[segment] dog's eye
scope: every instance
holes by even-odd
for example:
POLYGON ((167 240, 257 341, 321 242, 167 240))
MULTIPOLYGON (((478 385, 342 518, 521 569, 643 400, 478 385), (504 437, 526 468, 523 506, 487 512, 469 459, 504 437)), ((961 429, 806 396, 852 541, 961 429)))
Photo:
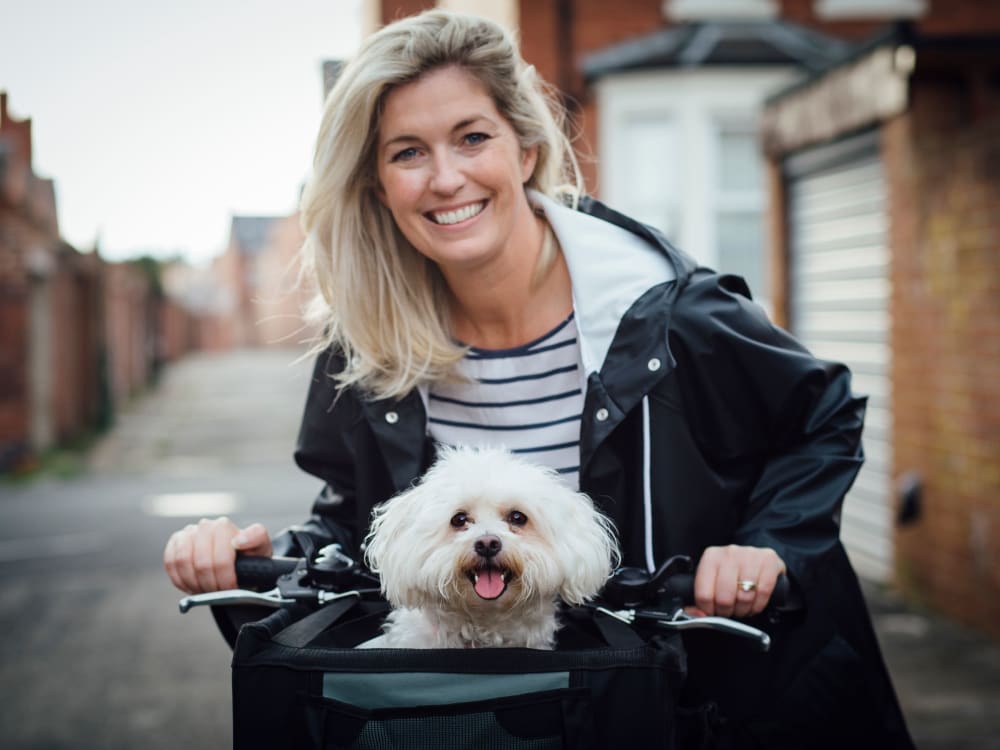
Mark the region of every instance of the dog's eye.
POLYGON ((508 515, 507 519, 508 523, 514 526, 524 526, 528 521, 527 516, 521 512, 513 509, 508 515))
POLYGON ((452 517, 450 522, 452 526, 456 528, 460 528, 466 525, 468 521, 468 517, 466 513, 462 512, 456 514, 452 517))

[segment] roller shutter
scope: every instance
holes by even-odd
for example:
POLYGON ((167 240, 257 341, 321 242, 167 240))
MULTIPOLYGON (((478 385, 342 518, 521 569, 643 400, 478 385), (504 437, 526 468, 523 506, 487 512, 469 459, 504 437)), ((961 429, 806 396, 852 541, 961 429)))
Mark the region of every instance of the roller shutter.
POLYGON ((890 398, 889 285, 888 221, 884 182, 875 132, 799 153, 784 161, 789 200, 788 211, 790 251, 790 322, 793 333, 819 358, 845 362, 852 370, 854 391, 869 397, 864 436, 866 462, 844 504, 841 536, 859 574, 874 581, 887 581, 892 567, 891 471, 892 449, 890 398))

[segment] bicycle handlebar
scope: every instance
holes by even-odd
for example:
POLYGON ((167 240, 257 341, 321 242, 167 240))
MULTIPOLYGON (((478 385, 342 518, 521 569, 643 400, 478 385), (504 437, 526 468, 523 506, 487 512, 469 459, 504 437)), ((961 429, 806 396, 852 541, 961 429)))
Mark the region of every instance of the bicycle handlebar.
MULTIPOLYGON (((341 551, 339 544, 322 548, 314 560, 309 556, 301 558, 237 556, 236 573, 240 586, 261 589, 261 593, 244 589, 214 592, 186 597, 180 601, 181 613, 199 605, 257 604, 270 607, 282 607, 298 601, 309 601, 319 605, 347 596, 365 597, 379 595, 378 579, 341 551)), ((694 577, 690 558, 677 555, 651 574, 639 568, 621 567, 611 576, 598 600, 588 606, 630 625, 646 622, 656 627, 680 630, 695 628, 709 628, 749 638, 766 651, 771 641, 765 632, 746 624, 720 617, 691 617, 683 608, 694 603, 694 577)), ((789 579, 781 576, 766 611, 772 614, 802 608, 789 579)))
MULTIPOLYGON (((695 604, 694 582, 695 578, 694 573, 682 572, 673 572, 658 579, 637 568, 619 568, 611 578, 604 589, 603 597, 615 606, 624 607, 637 607, 648 606, 655 600, 664 599, 686 606, 695 604)), ((783 611, 798 609, 801 605, 789 579, 782 574, 778 578, 767 607, 772 610, 783 611)))
POLYGON ((299 562, 299 558, 283 557, 267 557, 240 555, 236 557, 235 566, 237 581, 240 588, 266 590, 274 587, 281 576, 291 573, 295 570, 299 562))

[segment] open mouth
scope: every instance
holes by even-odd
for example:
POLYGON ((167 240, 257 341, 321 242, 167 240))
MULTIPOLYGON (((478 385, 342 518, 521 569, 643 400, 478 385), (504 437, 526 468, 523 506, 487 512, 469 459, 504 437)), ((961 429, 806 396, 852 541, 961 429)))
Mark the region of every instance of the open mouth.
POLYGON ((471 203, 458 209, 445 211, 430 211, 424 215, 436 224, 445 226, 457 224, 469 220, 482 212, 488 203, 484 200, 476 203, 471 203))
POLYGON ((484 600, 494 600, 500 597, 506 590, 508 584, 514 575, 511 571, 501 567, 489 566, 468 571, 467 575, 470 580, 477 595, 484 600))

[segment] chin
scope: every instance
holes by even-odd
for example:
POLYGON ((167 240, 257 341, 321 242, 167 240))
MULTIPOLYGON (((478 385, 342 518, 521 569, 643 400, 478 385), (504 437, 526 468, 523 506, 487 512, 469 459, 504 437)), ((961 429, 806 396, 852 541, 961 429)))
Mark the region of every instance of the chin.
POLYGON ((554 648, 558 624, 559 602, 578 606, 598 594, 619 558, 613 527, 586 495, 569 489, 554 471, 527 462, 500 448, 447 448, 417 486, 376 507, 364 554, 369 565, 381 578, 382 591, 392 608, 380 636, 362 646, 389 648, 454 648, 503 647, 554 648))

